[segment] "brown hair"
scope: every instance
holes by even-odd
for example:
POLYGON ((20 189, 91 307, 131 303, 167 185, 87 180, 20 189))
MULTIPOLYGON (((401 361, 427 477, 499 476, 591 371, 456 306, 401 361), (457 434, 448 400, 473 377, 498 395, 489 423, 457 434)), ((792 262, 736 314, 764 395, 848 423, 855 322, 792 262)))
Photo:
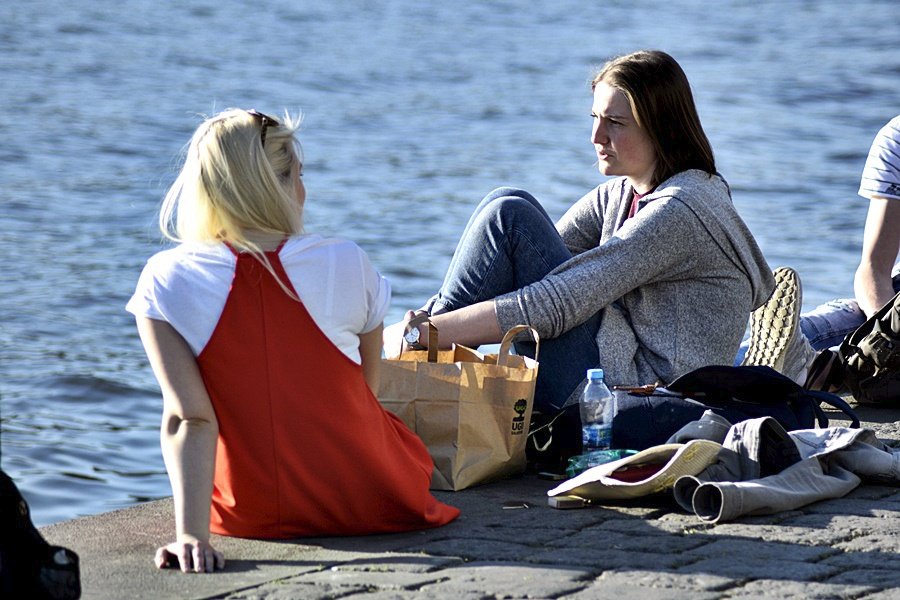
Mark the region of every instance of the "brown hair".
POLYGON ((711 147, 701 125, 687 77, 677 62, 667 53, 657 50, 644 50, 610 59, 592 79, 592 90, 601 82, 622 91, 628 99, 638 125, 644 129, 652 141, 657 157, 656 166, 653 176, 653 184, 657 185, 679 172, 689 169, 699 169, 711 174, 716 174, 715 161, 711 147))

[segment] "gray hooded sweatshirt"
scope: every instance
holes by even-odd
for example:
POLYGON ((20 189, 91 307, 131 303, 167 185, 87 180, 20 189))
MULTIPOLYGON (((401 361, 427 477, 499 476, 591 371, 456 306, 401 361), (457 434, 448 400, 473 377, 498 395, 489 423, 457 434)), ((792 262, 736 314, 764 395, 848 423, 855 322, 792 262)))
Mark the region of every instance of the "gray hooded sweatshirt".
POLYGON ((677 173, 640 201, 636 216, 626 220, 634 192, 625 177, 610 180, 582 198, 555 225, 573 257, 533 284, 495 299, 496 311, 502 331, 521 323, 532 325, 543 338, 555 338, 600 312, 600 323, 596 338, 599 350, 598 362, 610 385, 666 384, 689 371, 709 364, 732 364, 752 310, 764 303, 774 289, 774 277, 754 238, 734 208, 727 183, 718 175, 712 176, 698 169, 677 173))

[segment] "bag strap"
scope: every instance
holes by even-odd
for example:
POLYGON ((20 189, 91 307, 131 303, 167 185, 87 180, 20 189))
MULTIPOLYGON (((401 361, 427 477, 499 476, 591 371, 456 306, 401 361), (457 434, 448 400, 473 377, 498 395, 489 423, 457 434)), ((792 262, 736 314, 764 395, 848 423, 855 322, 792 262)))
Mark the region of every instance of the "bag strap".
POLYGON ((828 427, 828 420, 820 406, 823 403, 839 410, 849 417, 851 421, 850 428, 860 428, 860 423, 859 418, 854 410, 844 399, 837 395, 828 392, 812 390, 804 390, 805 393, 816 401, 814 407, 820 426, 821 427, 828 427))
POLYGON ((526 325, 516 325, 509 329, 504 336, 501 342, 499 351, 497 364, 500 366, 507 366, 508 361, 514 339, 523 333, 528 332, 531 336, 535 343, 535 351, 534 360, 538 361, 540 342, 540 337, 537 331, 533 327, 526 325))

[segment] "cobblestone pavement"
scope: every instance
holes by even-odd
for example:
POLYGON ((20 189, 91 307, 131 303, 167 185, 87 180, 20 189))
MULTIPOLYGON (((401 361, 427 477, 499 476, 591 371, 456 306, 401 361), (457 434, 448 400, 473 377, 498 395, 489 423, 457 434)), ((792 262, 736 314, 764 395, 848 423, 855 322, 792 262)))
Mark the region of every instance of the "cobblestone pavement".
MULTIPOLYGON (((462 508, 462 517, 445 527, 423 532, 365 537, 308 539, 293 542, 269 542, 218 537, 213 541, 227 555, 227 570, 211 576, 156 570, 151 561, 153 549, 170 537, 172 528, 170 499, 42 528, 48 540, 72 548, 81 555, 84 598, 226 598, 230 599, 419 598, 606 598, 651 600, 671 598, 846 598, 870 600, 900 598, 900 487, 861 486, 844 498, 817 503, 798 510, 711 526, 679 511, 667 498, 568 510, 553 509, 547 505, 546 490, 554 484, 530 475, 454 493, 436 493, 442 500, 462 508)), ((865 426, 874 429, 884 439, 897 440, 900 411, 859 411, 865 426)))

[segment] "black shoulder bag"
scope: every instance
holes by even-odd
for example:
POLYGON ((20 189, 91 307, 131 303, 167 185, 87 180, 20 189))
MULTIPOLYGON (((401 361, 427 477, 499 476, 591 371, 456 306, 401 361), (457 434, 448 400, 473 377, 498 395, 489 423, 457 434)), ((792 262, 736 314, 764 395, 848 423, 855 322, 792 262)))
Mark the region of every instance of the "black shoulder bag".
POLYGON ((846 337, 838 349, 839 361, 843 383, 848 387, 856 401, 862 404, 885 406, 900 406, 900 292, 875 314, 862 325, 846 337))

